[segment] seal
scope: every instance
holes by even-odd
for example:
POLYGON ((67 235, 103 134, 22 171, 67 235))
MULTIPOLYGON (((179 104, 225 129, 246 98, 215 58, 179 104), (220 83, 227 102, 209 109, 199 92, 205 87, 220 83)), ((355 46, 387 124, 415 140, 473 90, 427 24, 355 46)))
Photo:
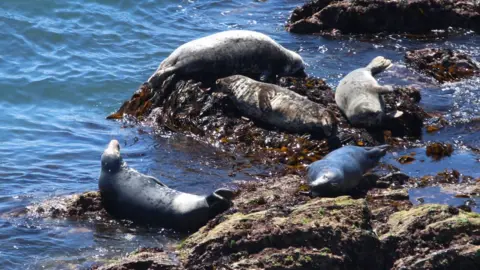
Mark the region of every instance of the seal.
POLYGON ((272 84, 260 82, 241 75, 235 75, 224 78, 218 79, 216 83, 217 90, 227 95, 232 101, 241 114, 254 120, 277 128, 296 133, 308 133, 320 137, 329 137, 335 135, 337 131, 337 120, 334 114, 320 104, 312 101, 305 97, 285 88, 272 84))
POLYGON ((227 189, 218 189, 208 196, 200 196, 181 192, 170 188, 155 178, 141 173, 129 167, 122 159, 118 140, 112 140, 101 156, 101 173, 99 179, 99 187, 103 204, 108 213, 117 218, 128 219, 140 224, 155 225, 171 228, 181 231, 194 231, 204 225, 213 217, 229 208, 232 204, 233 192, 227 189))
POLYGON ((202 82, 210 78, 212 83, 219 78, 237 74, 244 75, 254 78, 258 78, 262 77, 265 80, 273 78, 277 75, 281 76, 292 75, 305 75, 304 69, 306 65, 300 55, 285 48, 266 35, 258 32, 245 30, 230 30, 203 37, 189 42, 182 45, 175 50, 161 63, 156 71, 148 80, 152 89, 156 89, 162 85, 166 79, 172 75, 182 78, 193 79, 202 82))
POLYGON ((345 146, 329 153, 324 158, 309 165, 307 169, 307 178, 311 187, 312 195, 317 196, 333 196, 346 193, 356 187, 360 182, 364 174, 369 170, 377 165, 379 161, 386 153, 389 145, 381 145, 383 146, 371 147, 345 146))
POLYGON ((394 91, 392 85, 379 85, 374 76, 382 72, 392 66, 391 61, 379 55, 371 61, 368 66, 354 70, 348 74, 339 83, 335 92, 335 100, 337 105, 352 125, 360 127, 381 127, 388 119, 400 117, 403 113, 399 111, 388 114, 384 112, 385 106, 381 94, 390 93, 394 91))

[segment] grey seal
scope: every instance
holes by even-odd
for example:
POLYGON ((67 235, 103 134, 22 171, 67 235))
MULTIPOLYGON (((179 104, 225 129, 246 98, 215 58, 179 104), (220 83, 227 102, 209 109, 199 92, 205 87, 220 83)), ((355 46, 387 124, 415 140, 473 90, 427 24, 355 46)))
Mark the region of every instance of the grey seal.
POLYGON ((314 102, 288 89, 272 84, 260 82, 241 75, 234 75, 225 78, 217 79, 216 84, 217 90, 226 94, 232 101, 241 114, 252 119, 269 125, 277 128, 297 133, 310 133, 316 136, 323 137, 329 137, 335 135, 337 131, 337 120, 334 114, 322 105, 314 102))
POLYGON ((209 78, 214 82, 216 79, 232 75, 239 74, 257 78, 263 77, 265 79, 272 78, 277 75, 283 76, 299 74, 304 75, 305 63, 300 55, 292 51, 285 48, 266 35, 258 32, 245 30, 231 30, 217 33, 191 41, 182 45, 175 50, 161 63, 156 71, 147 81, 153 89, 157 89, 172 75, 178 77, 203 81, 209 78))
POLYGON ((233 192, 227 189, 218 189, 208 196, 200 196, 181 192, 170 188, 155 178, 141 173, 129 167, 121 158, 118 140, 112 140, 101 156, 101 173, 99 179, 99 187, 102 198, 102 202, 107 212, 117 218, 128 219, 137 223, 151 225, 157 225, 181 231, 194 231, 204 225, 213 217, 229 208, 232 204, 233 192))
POLYGON ((376 166, 381 158, 385 155, 389 145, 381 145, 383 146, 371 147, 345 146, 331 152, 322 159, 312 163, 307 168, 307 177, 313 196, 332 196, 342 194, 351 190, 357 186, 366 172, 376 166))
POLYGON ((360 127, 380 127, 389 119, 401 116, 403 113, 399 111, 389 114, 385 114, 385 106, 381 94, 390 93, 394 91, 392 85, 379 85, 374 76, 382 72, 392 66, 391 61, 379 55, 371 61, 366 67, 357 69, 346 75, 339 83, 335 92, 335 100, 337 105, 347 118, 352 125, 360 127))

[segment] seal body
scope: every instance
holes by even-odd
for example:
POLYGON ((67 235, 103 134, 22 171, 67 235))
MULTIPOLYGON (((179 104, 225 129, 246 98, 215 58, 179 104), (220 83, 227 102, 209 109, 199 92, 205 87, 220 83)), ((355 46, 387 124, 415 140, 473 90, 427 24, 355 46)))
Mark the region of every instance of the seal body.
POLYGON ((389 145, 384 145, 376 147, 368 147, 346 146, 333 151, 320 160, 309 165, 307 169, 307 176, 313 195, 328 196, 333 196, 345 193, 356 187, 360 182, 364 174, 369 170, 377 165, 381 157, 385 155, 389 145))
MULTIPOLYGON (((372 60, 370 64, 366 67, 357 69, 351 72, 340 81, 336 89, 335 96, 336 103, 352 125, 362 127, 377 127, 381 126, 386 116, 384 110, 384 103, 381 94, 393 92, 393 87, 389 85, 379 85, 374 76, 388 68, 392 65, 390 60, 384 58, 379 56, 372 60)), ((395 113, 395 117, 399 117, 401 113, 395 113)))
POLYGON ((128 219, 140 224, 157 225, 184 231, 191 231, 196 230, 207 223, 209 219, 226 210, 230 207, 234 192, 226 189, 219 189, 207 196, 200 196, 181 192, 170 188, 155 178, 141 173, 128 167, 121 157, 118 141, 112 140, 102 156, 101 163, 102 167, 99 182, 99 187, 104 205, 108 213, 118 218, 128 219))
POLYGON ((203 37, 189 42, 180 46, 167 57, 160 65, 154 74, 147 80, 153 89, 158 88, 169 76, 174 75, 178 77, 203 81, 211 79, 213 83, 216 79, 232 75, 239 74, 249 76, 255 78, 262 76, 266 78, 278 75, 287 75, 304 74, 304 69, 305 65, 301 56, 296 53, 285 48, 266 35, 258 32, 243 30, 230 30, 203 37))
POLYGON ((216 85, 219 91, 227 94, 241 114, 252 119, 287 131, 299 133, 310 133, 317 136, 323 137, 327 137, 335 135, 337 130, 337 120, 333 113, 325 108, 320 104, 314 102, 305 97, 285 88, 276 85, 256 81, 247 77, 240 75, 235 75, 217 80, 216 85))

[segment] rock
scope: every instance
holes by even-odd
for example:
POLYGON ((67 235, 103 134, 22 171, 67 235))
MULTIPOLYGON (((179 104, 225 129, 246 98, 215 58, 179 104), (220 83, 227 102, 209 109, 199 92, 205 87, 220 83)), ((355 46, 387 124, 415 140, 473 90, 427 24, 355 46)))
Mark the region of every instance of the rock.
POLYGON ((427 156, 431 157, 435 160, 438 160, 446 156, 450 156, 453 152, 453 147, 451 144, 437 143, 429 143, 426 148, 426 152, 427 156))
POLYGON ((379 236, 384 246, 387 257, 393 260, 394 269, 411 269, 421 265, 428 266, 427 269, 457 269, 458 265, 478 265, 478 258, 475 258, 475 252, 479 248, 477 239, 480 232, 480 214, 474 213, 469 213, 456 208, 442 205, 426 204, 395 213, 390 216, 387 222, 387 228, 385 232, 379 236), (442 268, 437 264, 442 263, 442 268), (442 256, 449 259, 441 259, 442 256), (456 252, 456 247, 460 247, 456 252), (473 254, 469 251, 475 251, 473 254), (449 251, 449 247, 453 247, 449 251))
POLYGON ((287 30, 294 33, 310 34, 314 33, 327 34, 338 31, 344 34, 370 34, 383 32, 388 33, 403 33, 424 34, 436 29, 447 29, 451 27, 470 29, 480 32, 480 7, 472 0, 417 0, 413 1, 395 0, 332 0, 328 1, 312 1, 294 10, 287 24, 287 30))
POLYGON ((224 221, 211 228, 205 228, 194 234, 182 243, 181 258, 185 260, 187 269, 204 269, 211 265, 218 267, 223 264, 230 265, 242 265, 241 269, 264 268, 284 268, 307 269, 312 266, 319 265, 328 265, 326 269, 338 269, 337 264, 343 269, 357 268, 370 269, 384 269, 383 259, 379 246, 378 240, 371 230, 369 223, 369 213, 365 199, 355 200, 347 196, 335 198, 320 198, 311 200, 303 204, 289 208, 280 209, 276 208, 245 214, 237 212, 224 217, 224 221), (299 256, 305 253, 301 250, 308 250, 311 255, 306 258, 299 256))
POLYGON ((424 49, 408 51, 405 56, 406 62, 412 67, 429 76, 434 78, 440 82, 457 81, 461 79, 470 77, 474 75, 480 74, 480 68, 476 62, 472 60, 469 56, 463 53, 453 51, 449 49, 439 49, 427 48, 424 49))
POLYGON ((91 269, 100 270, 142 270, 146 269, 153 270, 177 270, 184 269, 179 263, 178 261, 175 261, 173 256, 162 250, 157 248, 140 248, 140 249, 130 254, 124 258, 120 259, 116 262, 101 266, 94 267, 91 269))
POLYGON ((262 164, 269 172, 276 167, 280 174, 301 173, 305 166, 321 158, 329 152, 341 146, 341 142, 362 146, 377 145, 383 143, 401 144, 403 140, 396 137, 420 137, 423 120, 428 116, 418 105, 420 95, 418 90, 411 88, 400 88, 392 94, 385 96, 387 111, 398 109, 404 111, 404 115, 388 127, 388 136, 384 135, 384 130, 368 130, 351 127, 338 108, 335 103, 333 90, 322 80, 314 77, 301 78, 291 77, 280 77, 276 83, 325 106, 334 113, 340 124, 337 138, 318 138, 310 134, 299 134, 286 132, 242 117, 228 97, 210 88, 203 88, 202 83, 189 80, 180 80, 176 83, 167 83, 153 93, 143 85, 126 105, 121 108, 115 118, 122 117, 127 113, 138 119, 148 119, 149 123, 156 127, 192 135, 214 146, 228 152, 246 155, 254 164, 262 164), (157 92, 170 94, 161 99, 157 98, 157 92))
POLYGON ((427 175, 422 177, 410 178, 409 183, 414 186, 418 186, 422 187, 427 186, 431 186, 439 184, 454 184, 458 185, 459 183, 466 184, 472 184, 474 181, 473 177, 464 175, 455 169, 451 170, 445 170, 440 172, 435 175, 427 175))
POLYGON ((78 194, 56 197, 47 200, 27 207, 25 211, 21 213, 32 216, 44 218, 78 218, 76 219, 87 218, 95 219, 102 218, 109 218, 109 216, 102 205, 100 193, 96 191, 91 191, 78 194))
POLYGON ((480 246, 476 246, 467 244, 467 245, 454 246, 452 247, 433 252, 424 257, 415 255, 400 259, 396 262, 392 269, 452 269, 450 270, 459 269, 480 269, 480 246))

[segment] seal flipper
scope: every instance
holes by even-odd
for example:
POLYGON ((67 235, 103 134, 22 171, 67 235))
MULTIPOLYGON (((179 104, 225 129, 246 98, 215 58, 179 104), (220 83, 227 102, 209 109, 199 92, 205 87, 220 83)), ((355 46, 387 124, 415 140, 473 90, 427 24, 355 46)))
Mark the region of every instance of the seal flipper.
POLYGON ((224 188, 222 188, 215 190, 213 193, 219 196, 228 200, 232 200, 234 198, 235 194, 234 192, 228 189, 224 188))
POLYGON ((161 186, 165 187, 169 187, 167 185, 163 183, 159 180, 156 178, 151 176, 145 175, 145 179, 146 178, 161 186))
POLYGON ((272 108, 270 100, 276 93, 274 89, 268 88, 264 87, 266 88, 260 88, 259 93, 258 91, 259 106, 261 111, 263 112, 267 112, 272 111, 272 108))
POLYGON ((392 61, 381 56, 376 56, 366 67, 366 69, 370 71, 372 74, 372 76, 374 76, 384 71, 392 66, 392 61))
POLYGON ((223 212, 230 208, 233 204, 231 200, 234 196, 234 192, 230 190, 221 188, 216 190, 205 198, 209 208, 209 218, 213 218, 214 217, 218 214, 223 212))
POLYGON ((151 89, 156 89, 161 86, 166 78, 175 73, 176 69, 175 67, 168 67, 168 68, 157 70, 147 81, 151 89))
POLYGON ((370 147, 366 148, 367 152, 367 155, 371 158, 380 158, 384 156, 389 148, 390 148, 390 145, 384 144, 386 145, 375 146, 377 147, 370 147))

